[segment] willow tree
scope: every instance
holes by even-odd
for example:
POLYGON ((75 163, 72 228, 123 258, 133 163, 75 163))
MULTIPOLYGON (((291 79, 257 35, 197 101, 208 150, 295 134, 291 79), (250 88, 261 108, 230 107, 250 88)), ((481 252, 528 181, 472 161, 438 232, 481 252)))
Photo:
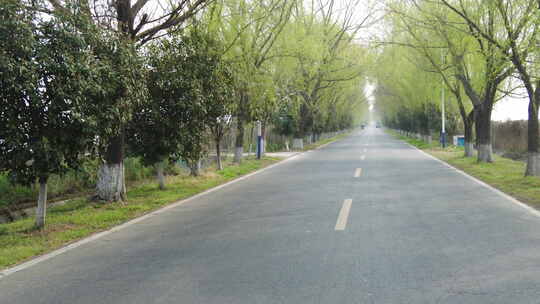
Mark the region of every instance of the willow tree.
POLYGON ((359 22, 355 13, 357 1, 347 1, 343 2, 329 1, 324 3, 320 2, 308 6, 298 5, 295 11, 294 20, 288 27, 287 34, 282 36, 284 40, 282 44, 287 49, 292 72, 290 90, 303 101, 299 104, 297 129, 295 136, 296 146, 303 146, 302 138, 313 132, 314 120, 318 115, 324 91, 335 87, 340 83, 359 78, 366 70, 365 50, 354 42, 359 31, 369 26, 373 16, 369 10, 359 22), (337 6, 342 6, 338 11, 337 6))
MULTIPOLYGON (((98 0, 94 1, 86 0, 48 0, 52 9, 58 13, 83 16, 98 26, 121 37, 124 43, 133 48, 139 48, 150 41, 163 36, 172 30, 180 28, 213 0, 180 1, 156 0, 98 0), (79 9, 73 10, 74 2, 79 9)), ((106 143, 106 147, 103 151, 103 163, 99 170, 96 194, 96 198, 108 201, 112 201, 125 199, 125 190, 124 172, 125 128, 132 115, 136 103, 140 98, 140 94, 131 83, 143 78, 138 66, 130 66, 130 62, 136 62, 136 60, 126 58, 121 62, 116 62, 119 68, 115 71, 119 77, 127 83, 112 82, 119 87, 109 89, 109 94, 102 94, 101 98, 110 98, 110 105, 104 109, 104 113, 116 113, 112 117, 98 116, 104 118, 97 123, 111 125, 110 132, 101 138, 106 143)), ((141 84, 139 88, 145 88, 141 84)))
POLYGON ((257 81, 271 76, 267 74, 265 68, 268 61, 276 55, 275 42, 281 34, 284 27, 289 21, 293 7, 296 5, 296 1, 284 0, 241 1, 231 0, 224 0, 215 6, 212 11, 212 24, 216 27, 226 46, 225 53, 225 58, 233 63, 238 74, 236 85, 237 96, 236 111, 236 137, 234 161, 238 163, 242 160, 244 141, 245 125, 254 119, 254 111, 258 111, 255 101, 260 105, 267 101, 272 102, 272 100, 260 95, 261 89, 261 82, 257 81))
POLYGON ((528 159, 525 175, 540 176, 540 144, 539 137, 540 128, 538 118, 540 102, 540 83, 538 69, 538 37, 540 22, 538 15, 540 10, 540 1, 508 1, 498 0, 486 2, 482 1, 469 1, 466 7, 452 1, 443 1, 441 3, 459 16, 468 26, 471 33, 476 36, 487 41, 500 52, 500 56, 503 56, 512 63, 526 91, 529 100, 528 109, 528 137, 527 141, 528 159), (502 28, 500 31, 494 32, 488 24, 486 25, 478 15, 477 8, 481 11, 488 11, 496 17, 502 28))
MULTIPOLYGON (((439 7, 424 7, 426 3, 422 5, 413 7, 409 7, 396 4, 392 5, 390 11, 390 21, 393 27, 393 34, 389 43, 396 47, 407 47, 417 52, 421 60, 414 60, 419 64, 423 62, 427 63, 426 67, 420 67, 430 73, 436 74, 440 77, 445 89, 449 91, 454 97, 457 104, 463 125, 465 142, 464 148, 464 155, 467 157, 472 157, 474 152, 473 145, 474 112, 469 100, 465 98, 461 82, 455 77, 456 69, 454 65, 448 63, 446 59, 446 53, 447 43, 440 37, 438 19, 432 14, 439 7)), ((467 33, 462 31, 453 31, 452 34, 456 40, 467 41, 467 33)), ((446 17, 457 19, 456 16, 451 15, 446 17)), ((459 47, 467 48, 466 44, 459 47)))
MULTIPOLYGON (((425 69, 430 66, 426 59, 418 55, 416 51, 409 47, 393 43, 385 45, 377 60, 377 68, 373 75, 376 80, 376 106, 386 125, 409 132, 427 135, 441 126, 440 94, 441 90, 441 80, 437 77, 433 77, 433 73, 425 69)), ((453 110, 451 106, 447 106, 447 116, 453 110)))
POLYGON ((499 89, 515 70, 504 53, 499 50, 496 43, 486 37, 501 35, 505 29, 494 7, 489 2, 479 1, 427 1, 419 3, 412 0, 403 0, 405 4, 417 11, 416 17, 420 16, 420 26, 427 28, 438 35, 438 41, 442 41, 446 55, 455 71, 455 76, 461 84, 465 93, 473 105, 478 156, 478 162, 492 162, 491 131, 491 114, 495 103, 502 95, 499 89), (460 22, 459 10, 451 9, 454 5, 460 9, 475 8, 468 15, 474 22, 460 22), (480 35, 472 24, 479 24, 486 30, 486 35, 480 35))
MULTIPOLYGON (((438 30, 448 47, 448 53, 456 70, 456 76, 462 84, 465 92, 474 106, 476 140, 478 152, 477 161, 482 162, 492 162, 491 129, 491 114, 495 103, 500 96, 499 88, 508 77, 514 72, 514 68, 505 56, 497 49, 497 45, 491 40, 477 33, 470 23, 462 23, 458 29, 447 17, 454 10, 440 10, 436 18, 438 24, 438 30), (462 31, 468 34, 468 38, 464 39, 451 33, 454 31, 462 31), (475 83, 474 78, 481 78, 475 83), (468 44, 465 49, 463 43, 468 44)), ((503 29, 501 22, 494 8, 485 1, 475 6, 475 13, 469 16, 484 27, 489 35, 499 35, 503 29)), ((449 2, 441 1, 443 7, 448 7, 449 2)))

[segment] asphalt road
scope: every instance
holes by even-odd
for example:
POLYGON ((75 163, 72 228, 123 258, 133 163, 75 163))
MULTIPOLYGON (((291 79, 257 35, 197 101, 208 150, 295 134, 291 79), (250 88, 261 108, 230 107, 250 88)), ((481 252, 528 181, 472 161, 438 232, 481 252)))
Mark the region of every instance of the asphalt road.
POLYGON ((254 176, 142 221, 48 260, 0 279, 0 304, 65 303, 147 304, 152 303, 232 303, 431 303, 540 303, 540 218, 496 193, 476 183, 377 129, 368 129, 316 151, 309 152, 254 176))

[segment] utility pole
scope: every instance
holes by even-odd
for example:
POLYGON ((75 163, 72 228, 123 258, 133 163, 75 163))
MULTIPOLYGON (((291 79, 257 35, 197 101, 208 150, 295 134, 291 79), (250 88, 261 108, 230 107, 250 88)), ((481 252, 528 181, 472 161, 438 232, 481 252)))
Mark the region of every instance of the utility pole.
MULTIPOLYGON (((441 138, 441 144, 444 149, 446 146, 446 141, 445 120, 445 97, 444 88, 445 86, 444 79, 441 79, 441 117, 442 121, 441 138)), ((444 66, 444 62, 445 64, 444 52, 445 51, 441 50, 441 61, 444 66)))

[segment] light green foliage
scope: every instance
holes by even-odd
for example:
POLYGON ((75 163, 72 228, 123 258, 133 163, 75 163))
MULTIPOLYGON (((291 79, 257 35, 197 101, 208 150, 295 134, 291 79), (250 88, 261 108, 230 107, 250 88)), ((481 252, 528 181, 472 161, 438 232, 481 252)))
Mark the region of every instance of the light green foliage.
MULTIPOLYGON (((321 17, 308 12, 309 10, 300 5, 296 9, 291 21, 284 29, 280 39, 276 42, 283 55, 276 58, 276 66, 274 80, 281 98, 285 102, 293 105, 280 108, 296 109, 290 112, 289 117, 295 120, 295 136, 302 137, 307 134, 333 130, 351 126, 353 122, 363 110, 364 100, 361 90, 365 80, 365 71, 369 68, 365 48, 353 42, 355 33, 347 30, 355 27, 346 21, 336 20, 328 16, 321 17)), ((321 6, 321 10, 328 9, 321 6)))
MULTIPOLYGON (((490 106, 502 95, 495 90, 508 76, 511 71, 507 60, 496 51, 491 41, 474 33, 468 24, 464 23, 460 15, 447 7, 442 1, 422 2, 417 5, 406 1, 392 1, 389 6, 391 12, 386 19, 390 29, 387 39, 392 42, 384 46, 383 55, 379 57, 382 62, 382 70, 387 70, 383 77, 379 76, 378 80, 387 79, 385 87, 381 89, 379 108, 387 122, 413 132, 426 132, 420 125, 432 125, 427 128, 434 130, 435 125, 422 123, 422 117, 415 117, 414 113, 420 113, 432 103, 436 106, 442 95, 441 88, 445 90, 447 111, 453 121, 459 112, 462 121, 470 127, 474 117, 471 113, 472 105, 476 105, 483 116, 490 115, 490 106), (409 112, 409 118, 403 118, 405 112, 409 112), (406 124, 402 120, 410 120, 406 124)), ((501 27, 493 13, 493 8, 489 5, 474 5, 470 3, 475 8, 474 17, 486 24, 491 24, 492 31, 499 31, 501 27)))

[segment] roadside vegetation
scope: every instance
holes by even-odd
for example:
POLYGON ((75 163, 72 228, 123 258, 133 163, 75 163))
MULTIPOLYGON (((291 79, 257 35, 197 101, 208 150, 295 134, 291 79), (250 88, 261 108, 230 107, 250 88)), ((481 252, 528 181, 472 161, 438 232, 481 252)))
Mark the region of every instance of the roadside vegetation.
POLYGON ((524 134, 518 135, 525 139, 527 161, 522 174, 528 176, 540 176, 540 139, 538 109, 540 105, 539 56, 537 43, 540 24, 537 1, 518 0, 514 1, 495 0, 491 1, 475 0, 468 1, 446 0, 425 1, 403 0, 387 1, 384 23, 387 31, 379 40, 380 52, 377 57, 378 67, 372 75, 378 84, 375 93, 377 113, 386 126, 409 133, 438 138, 443 129, 443 115, 448 141, 452 141, 452 135, 462 135, 464 139, 464 155, 470 157, 474 156, 478 162, 495 163, 501 160, 493 154, 493 140, 491 114, 496 103, 507 97, 520 97, 528 102, 528 118, 524 134))
POLYGON ((192 176, 187 172, 174 176, 168 176, 166 189, 160 190, 158 183, 148 180, 144 183, 132 186, 128 193, 130 201, 109 203, 91 201, 84 197, 72 199, 64 204, 52 207, 49 210, 47 219, 48 223, 45 229, 40 230, 35 227, 33 217, 21 219, 11 223, 0 224, 0 269, 20 262, 37 255, 42 254, 99 231, 105 230, 174 202, 184 199, 211 188, 279 161, 279 158, 266 157, 261 160, 257 160, 252 157, 244 160, 240 165, 229 162, 225 163, 223 171, 212 168, 202 171, 199 176, 192 176))
MULTIPOLYGON (((371 60, 367 47, 357 42, 357 34, 371 24, 375 17, 370 9, 357 13, 354 1, 335 1, 311 2, 283 0, 241 1, 220 0, 172 1, 4 0, 0 4, 0 210, 26 208, 31 200, 36 207, 35 227, 46 230, 47 201, 71 197, 92 196, 84 204, 114 203, 121 202, 129 207, 133 190, 153 176, 163 191, 173 191, 167 183, 177 174, 177 167, 168 165, 182 163, 192 177, 202 175, 205 160, 211 159, 217 168, 224 168, 227 161, 223 151, 234 137, 234 163, 243 166, 247 138, 253 138, 255 129, 259 129, 264 143, 270 129, 293 142, 292 150, 303 150, 305 140, 349 129, 360 123, 367 105, 362 91, 371 60)), ((275 149, 279 145, 271 143, 270 148, 275 149)))
POLYGON ((478 162, 474 156, 469 157, 465 157, 463 147, 458 147, 450 145, 444 149, 438 142, 428 143, 422 140, 401 135, 394 131, 388 130, 392 135, 432 155, 465 172, 506 193, 522 202, 540 210, 540 178, 533 176, 525 176, 523 173, 526 166, 525 162, 494 155, 494 161, 489 163, 483 162, 478 162))
MULTIPOLYGON (((0 224, 0 270, 22 262, 38 255, 46 253, 93 234, 113 227, 180 200, 188 198, 194 195, 278 162, 283 158, 266 156, 259 160, 253 156, 249 156, 240 164, 233 163, 232 159, 222 162, 223 169, 219 170, 215 165, 202 170, 198 176, 191 175, 188 169, 181 169, 171 164, 168 170, 177 170, 166 177, 166 188, 161 189, 158 181, 152 178, 151 168, 147 168, 148 174, 133 180, 128 193, 129 201, 109 203, 89 199, 83 196, 73 198, 62 204, 53 206, 49 210, 47 219, 48 225, 43 229, 36 228, 33 217, 22 218, 10 223, 0 224)), ((347 132, 315 142, 305 147, 305 150, 317 148, 324 145, 344 138, 351 133, 347 132)))

